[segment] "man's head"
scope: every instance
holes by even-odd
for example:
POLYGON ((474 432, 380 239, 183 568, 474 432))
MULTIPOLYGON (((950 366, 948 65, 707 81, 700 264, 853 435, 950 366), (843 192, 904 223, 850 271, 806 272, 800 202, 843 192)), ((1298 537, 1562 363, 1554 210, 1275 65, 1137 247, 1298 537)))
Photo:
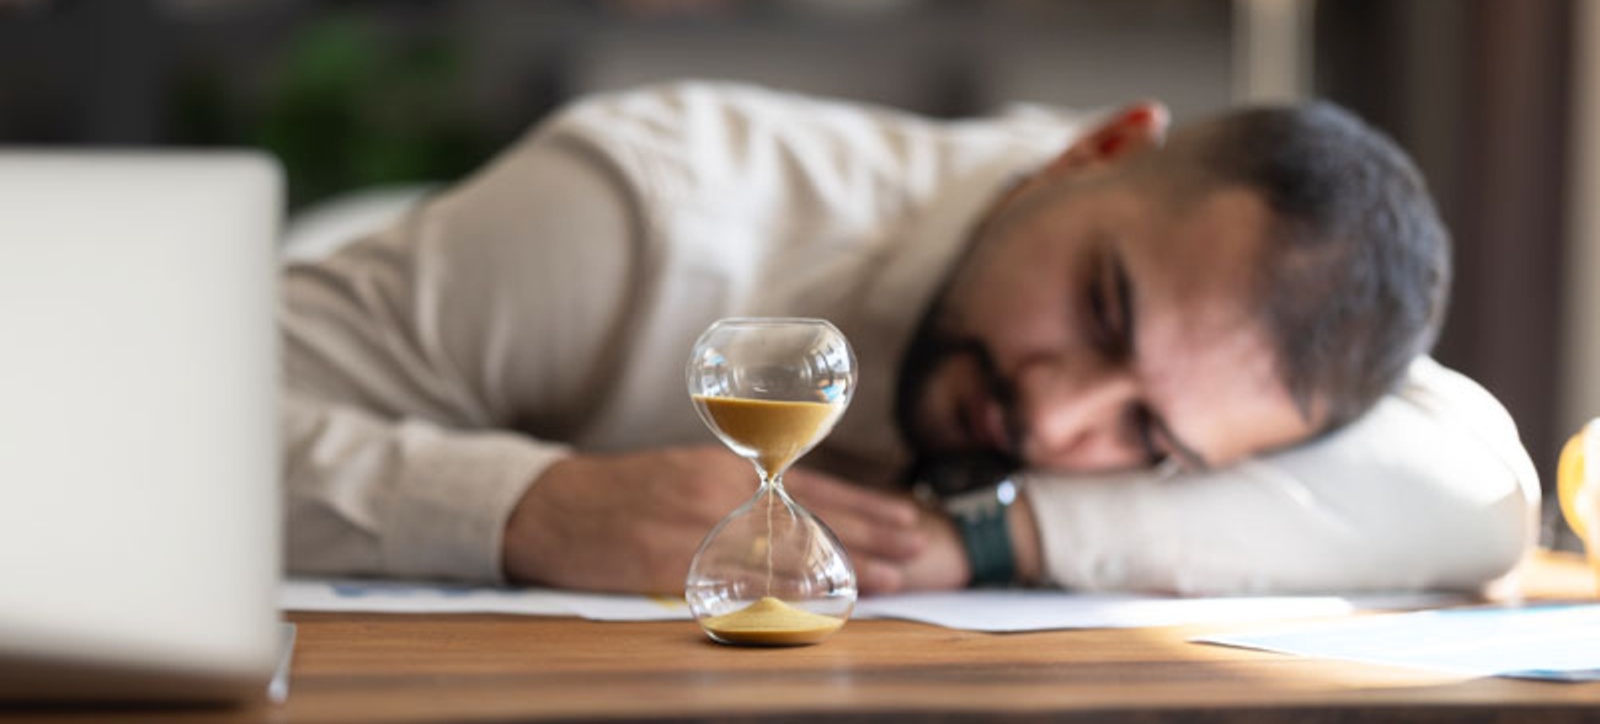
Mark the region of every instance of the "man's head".
POLYGON ((1170 456, 1194 466, 1213 466, 1300 442, 1355 418, 1393 387, 1412 358, 1430 349, 1442 319, 1449 276, 1449 242, 1417 171, 1393 143, 1352 116, 1327 104, 1239 111, 1179 129, 1161 146, 1166 114, 1157 106, 1138 106, 1084 137, 995 203, 924 319, 902 365, 897 413, 904 433, 922 456, 992 452, 1028 466, 1077 471, 1137 467, 1170 456))

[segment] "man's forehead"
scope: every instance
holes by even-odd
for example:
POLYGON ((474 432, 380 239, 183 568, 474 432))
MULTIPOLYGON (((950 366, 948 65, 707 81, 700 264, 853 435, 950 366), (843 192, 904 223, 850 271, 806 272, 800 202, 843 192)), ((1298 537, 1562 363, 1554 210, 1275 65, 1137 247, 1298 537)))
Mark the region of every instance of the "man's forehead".
POLYGON ((1151 238, 1132 243, 1129 275, 1141 288, 1136 364, 1150 405, 1161 413, 1177 436, 1215 463, 1293 442, 1310 433, 1279 373, 1277 354, 1255 292, 1270 223, 1270 213, 1257 194, 1229 188, 1209 194, 1150 230, 1151 238))
POLYGON ((1133 255, 1143 257, 1156 292, 1181 298, 1250 298, 1269 239, 1272 214, 1258 194, 1241 188, 1228 188, 1209 192, 1196 199, 1177 202, 1169 214, 1157 214, 1158 221, 1145 227, 1146 238, 1135 240, 1133 255))

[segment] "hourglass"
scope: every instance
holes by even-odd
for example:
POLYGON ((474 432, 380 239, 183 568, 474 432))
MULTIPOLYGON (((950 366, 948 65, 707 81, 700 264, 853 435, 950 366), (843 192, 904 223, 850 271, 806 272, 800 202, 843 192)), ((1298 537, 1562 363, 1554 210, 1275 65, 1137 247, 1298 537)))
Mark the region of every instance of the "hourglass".
POLYGON ((725 644, 788 645, 816 643, 843 626, 857 599, 856 576, 837 538, 824 524, 789 497, 782 484, 783 473, 827 434, 846 409, 855 388, 855 356, 841 332, 823 319, 746 318, 718 320, 697 341, 687 368, 688 391, 701 417, 724 444, 753 463, 761 483, 755 495, 716 525, 697 550, 686 581, 686 599, 698 623, 712 639, 725 644))

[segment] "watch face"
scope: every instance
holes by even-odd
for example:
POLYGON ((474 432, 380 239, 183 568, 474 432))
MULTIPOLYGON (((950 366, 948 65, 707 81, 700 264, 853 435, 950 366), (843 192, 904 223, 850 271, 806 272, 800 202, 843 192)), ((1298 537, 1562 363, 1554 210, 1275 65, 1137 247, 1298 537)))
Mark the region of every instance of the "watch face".
POLYGON ((993 486, 1017 470, 1018 466, 1009 458, 994 453, 977 454, 973 453, 921 457, 913 465, 911 479, 913 485, 925 486, 938 497, 949 497, 973 490, 993 486))

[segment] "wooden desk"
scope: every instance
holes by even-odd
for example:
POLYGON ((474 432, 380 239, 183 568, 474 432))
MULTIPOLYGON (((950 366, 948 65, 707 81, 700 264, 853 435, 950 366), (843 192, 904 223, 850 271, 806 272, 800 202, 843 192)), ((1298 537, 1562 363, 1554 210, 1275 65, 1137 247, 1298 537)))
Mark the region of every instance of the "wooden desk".
MULTIPOLYGON (((396 615, 296 613, 300 634, 289 703, 230 711, 115 712, 127 721, 356 722, 574 720, 580 719, 763 720, 820 717, 846 721, 908 719, 1037 721, 1052 720, 1157 722, 1416 721, 1568 722, 1600 718, 1600 684, 1562 684, 1496 679, 1467 680, 1411 671, 1306 659, 1187 643, 1187 637, 1220 627, 1080 631, 1001 635, 977 634, 895 621, 856 621, 819 646, 787 649, 743 649, 713 645, 690 623, 594 623, 580 620, 483 615, 396 615)), ((1593 580, 1576 560, 1541 560, 1529 588, 1540 598, 1592 596, 1593 580)), ((106 720, 108 712, 46 712, 48 721, 106 720)))

